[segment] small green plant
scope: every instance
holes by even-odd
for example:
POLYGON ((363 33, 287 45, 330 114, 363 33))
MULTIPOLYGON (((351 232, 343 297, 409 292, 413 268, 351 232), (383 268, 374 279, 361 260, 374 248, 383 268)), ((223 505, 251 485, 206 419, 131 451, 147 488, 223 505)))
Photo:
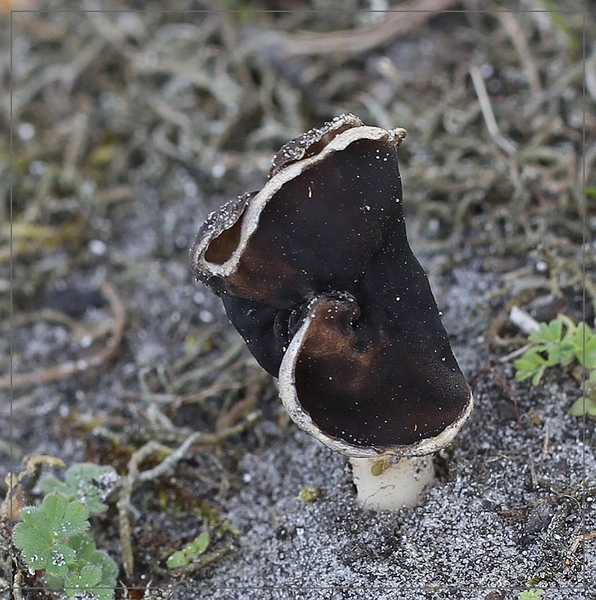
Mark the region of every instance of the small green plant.
POLYGON ((106 466, 100 466, 93 463, 77 463, 67 469, 64 476, 65 481, 61 482, 55 477, 51 477, 42 482, 41 488, 45 493, 58 492, 70 500, 76 500, 84 504, 89 510, 91 514, 99 514, 108 508, 105 501, 118 480, 118 475, 112 467, 106 466))
POLYGON ((31 571, 42 571, 48 588, 63 590, 66 597, 90 600, 109 600, 113 598, 118 572, 117 564, 103 550, 98 550, 90 532, 89 515, 101 512, 108 507, 102 501, 109 487, 102 484, 110 480, 112 488, 117 477, 112 468, 86 464, 72 466, 67 470, 65 484, 54 478, 45 481, 42 488, 49 492, 39 506, 25 506, 21 512, 22 521, 14 527, 14 545, 21 550, 26 563, 31 571))
POLYGON ((596 369, 591 371, 585 384, 585 395, 578 398, 572 405, 568 411, 574 416, 582 416, 585 414, 596 417, 596 369))
POLYGON ((206 551, 211 541, 209 532, 204 531, 188 544, 181 550, 175 552, 169 556, 166 562, 168 569, 175 569, 187 566, 195 559, 206 551))
POLYGON ((535 344, 524 352, 514 363, 516 371, 515 380, 522 381, 531 378, 532 384, 538 385, 546 369, 556 366, 568 366, 577 361, 588 371, 588 379, 585 386, 586 394, 576 400, 570 409, 570 413, 576 416, 588 414, 596 417, 596 335, 583 321, 577 325, 568 317, 562 315, 547 324, 542 322, 538 329, 529 335, 529 340, 535 344))
POLYGON ((536 588, 528 590, 521 591, 518 596, 518 600, 541 600, 544 593, 544 590, 536 588))

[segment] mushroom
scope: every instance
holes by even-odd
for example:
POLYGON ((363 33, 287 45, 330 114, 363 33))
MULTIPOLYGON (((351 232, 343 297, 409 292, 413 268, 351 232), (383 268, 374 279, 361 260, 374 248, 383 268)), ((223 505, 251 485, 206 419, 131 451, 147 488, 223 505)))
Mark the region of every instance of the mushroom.
POLYGON ((245 340, 256 360, 279 381, 280 397, 293 422, 329 447, 350 457, 360 505, 372 509, 393 509, 417 503, 425 487, 434 480, 431 454, 449 444, 473 409, 473 396, 453 354, 426 276, 408 244, 402 205, 402 189, 396 153, 407 132, 400 128, 390 130, 364 125, 356 116, 344 114, 286 144, 274 158, 268 180, 260 191, 248 193, 228 203, 210 215, 200 229, 191 252, 193 274, 221 297, 230 320, 245 340))

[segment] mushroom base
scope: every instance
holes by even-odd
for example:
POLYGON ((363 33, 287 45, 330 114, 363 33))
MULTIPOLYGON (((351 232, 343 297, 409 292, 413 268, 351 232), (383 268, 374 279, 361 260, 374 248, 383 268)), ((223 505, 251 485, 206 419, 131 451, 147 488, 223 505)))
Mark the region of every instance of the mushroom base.
POLYGON ((397 510, 404 506, 414 506, 420 502, 427 487, 436 481, 431 454, 420 457, 402 458, 395 462, 390 457, 373 459, 350 457, 354 483, 357 489, 357 501, 360 507, 369 510, 397 510))

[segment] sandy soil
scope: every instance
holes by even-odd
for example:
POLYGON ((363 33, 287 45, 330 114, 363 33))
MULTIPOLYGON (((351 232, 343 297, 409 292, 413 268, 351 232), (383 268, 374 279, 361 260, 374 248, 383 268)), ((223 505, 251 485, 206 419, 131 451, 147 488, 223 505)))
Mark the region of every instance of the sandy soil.
MULTIPOLYGON (((93 13, 55 12, 60 3, 43 3, 53 11, 13 15, 13 179, 9 179, 9 145, 2 141, 3 217, 13 217, 13 261, 8 260, 8 234, 2 229, 0 348, 6 372, 11 366, 17 385, 4 391, 0 415, 0 466, 19 473, 28 454, 49 454, 69 464, 86 461, 112 465, 124 476, 131 454, 153 439, 174 449, 195 430, 221 437, 198 443, 162 477, 135 486, 130 509, 135 564, 132 576, 121 573, 123 586, 171 589, 173 599, 227 599, 506 600, 533 586, 544 590, 543 600, 589 600, 596 597, 595 433, 593 419, 572 417, 567 411, 581 390, 568 369, 552 369, 538 386, 515 382, 513 365, 497 360, 524 342, 506 319, 497 332, 511 344, 495 346, 495 324, 512 302, 530 310, 555 291, 570 317, 594 324, 594 299, 589 292, 584 305, 579 267, 594 281, 596 212, 592 196, 583 204, 582 164, 586 187, 595 186, 592 166, 594 126, 594 87, 584 86, 582 54, 573 45, 585 32, 587 69, 594 71, 593 22, 590 12, 518 13, 468 12, 468 3, 443 3, 461 12, 439 14, 397 30, 380 43, 382 15, 349 12, 376 4, 354 1, 338 12, 325 2, 300 3, 316 12, 260 13, 239 2, 238 13, 176 11, 93 13), (235 195, 261 187, 272 155, 285 141, 345 110, 372 124, 407 127, 409 135, 400 158, 411 245, 427 271, 459 364, 473 383, 476 409, 454 443, 435 459, 441 478, 417 507, 381 514, 357 509, 348 462, 290 424, 276 396, 275 384, 241 346, 217 299, 189 274, 188 248, 207 213, 235 195), (212 532, 211 562, 189 575, 166 571, 165 558, 207 528, 212 532), (305 52, 301 30, 318 32, 317 43, 342 43, 324 32, 372 28, 366 50, 305 52), (499 130, 491 133, 470 70, 480 72, 499 130), (322 495, 312 503, 297 499, 302 488, 319 487, 322 495), (21 374, 34 378, 20 385, 21 374)), ((120 563, 119 520, 113 497, 109 512, 93 521, 97 542, 120 563)), ((2 52, 2 79, 7 83, 11 55, 5 38, 2 52)), ((2 128, 9 132, 8 104, 3 101, 2 128)), ((160 460, 156 455, 142 464, 148 470, 160 460)), ((31 598, 51 597, 33 589, 31 598)))

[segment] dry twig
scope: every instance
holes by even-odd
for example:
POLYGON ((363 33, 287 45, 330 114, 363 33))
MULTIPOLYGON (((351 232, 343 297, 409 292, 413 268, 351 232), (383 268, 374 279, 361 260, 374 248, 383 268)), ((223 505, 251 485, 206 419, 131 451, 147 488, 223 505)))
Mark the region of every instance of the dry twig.
POLYGON ((0 389, 5 390, 46 384, 58 381, 75 374, 84 372, 90 369, 105 366, 118 352, 126 323, 126 312, 124 304, 113 286, 107 282, 102 282, 101 287, 102 291, 107 299, 114 314, 114 318, 111 328, 111 338, 103 349, 85 358, 67 362, 47 368, 19 374, 9 374, 0 378, 0 389))
POLYGON ((488 93, 485 86, 483 77, 478 67, 472 64, 469 71, 474 87, 489 134, 493 140, 506 154, 511 155, 515 153, 516 147, 514 143, 502 135, 497 124, 488 93))
POLYGON ((319 33, 284 34, 283 37, 271 34, 267 36, 275 45, 280 47, 282 56, 288 58, 296 56, 319 55, 338 53, 350 56, 359 55, 365 52, 370 51, 410 32, 425 22, 437 12, 447 10, 456 4, 458 0, 414 0, 388 13, 384 21, 373 27, 353 30, 319 33))
POLYGON ((134 558, 130 517, 131 499, 134 487, 138 483, 154 480, 170 471, 184 456, 193 445, 198 444, 202 446, 214 445, 240 433, 253 424, 261 416, 257 410, 246 416, 242 422, 230 427, 214 433, 205 433, 197 432, 190 434, 176 450, 155 441, 149 441, 132 455, 128 463, 128 474, 122 478, 119 498, 117 504, 119 519, 119 534, 123 567, 126 575, 130 580, 134 571, 134 558), (139 471, 139 466, 142 462, 155 453, 165 453, 166 457, 156 466, 146 471, 139 471))
POLYGON ((517 21, 511 12, 499 12, 498 15, 507 33, 511 39, 518 53, 521 62, 527 74, 531 89, 533 94, 542 94, 542 89, 538 69, 530 51, 527 41, 527 34, 522 29, 517 21))

